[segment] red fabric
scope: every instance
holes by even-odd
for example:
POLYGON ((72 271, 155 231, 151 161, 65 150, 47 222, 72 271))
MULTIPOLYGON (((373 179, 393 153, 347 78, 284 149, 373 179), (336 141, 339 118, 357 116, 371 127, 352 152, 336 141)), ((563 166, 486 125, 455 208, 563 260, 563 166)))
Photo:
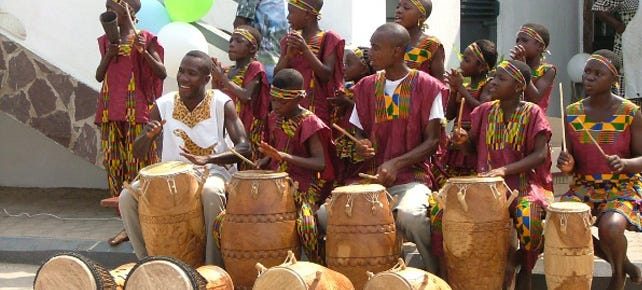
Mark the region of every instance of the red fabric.
MULTIPOLYGON (((106 72, 103 87, 107 86, 109 91, 108 112, 108 119, 111 121, 127 121, 126 116, 126 103, 128 92, 128 85, 133 74, 135 81, 136 102, 135 111, 137 123, 147 123, 149 120, 149 105, 162 95, 163 85, 163 80, 156 75, 148 64, 143 55, 134 48, 133 47, 130 56, 119 56, 111 60, 106 72)), ((137 32, 145 37, 145 42, 149 45, 153 45, 163 61, 164 59, 164 49, 159 43, 157 37, 148 31, 142 30, 137 32)), ((99 49, 102 57, 104 56, 110 43, 105 34, 98 38, 99 49)), ((103 110, 103 102, 99 99, 95 121, 96 124, 100 124, 103 110)))
MULTIPOLYGON (((440 92, 446 95, 447 91, 441 90, 444 88, 439 81, 425 73, 420 71, 417 75, 412 86, 410 101, 410 111, 407 119, 396 119, 375 123, 375 83, 377 75, 373 75, 363 78, 354 88, 354 99, 359 119, 363 127, 364 134, 376 147, 376 156, 370 160, 370 165, 365 166, 372 174, 375 169, 386 161, 405 154, 420 145, 423 141, 423 130, 428 124, 431 107, 435 98, 440 92)), ((420 182, 432 187, 432 175, 428 168, 427 160, 399 170, 394 186, 411 182, 420 182)))
MULTIPOLYGON (((323 146, 326 167, 321 174, 321 178, 327 180, 332 180, 334 177, 334 170, 330 157, 337 154, 334 151, 331 136, 331 129, 319 118, 313 114, 306 116, 292 138, 289 137, 277 124, 277 115, 271 112, 268 117, 268 132, 269 144, 278 150, 292 155, 306 158, 312 156, 305 141, 317 133, 323 146)), ((289 163, 286 171, 292 179, 299 183, 299 191, 304 192, 308 190, 311 182, 315 180, 317 172, 312 170, 299 167, 293 164, 289 163)), ((279 170, 279 162, 272 160, 269 166, 270 170, 279 170)))
MULTIPOLYGON (((295 69, 303 75, 304 79, 305 88, 310 96, 314 98, 315 106, 313 113, 323 120, 326 124, 330 124, 331 114, 331 107, 327 99, 334 96, 335 91, 342 87, 344 82, 344 75, 343 58, 345 41, 340 35, 335 32, 329 30, 324 32, 320 50, 321 57, 317 56, 321 62, 331 55, 336 55, 336 61, 333 71, 333 76, 326 82, 322 82, 317 78, 315 78, 315 86, 314 90, 310 91, 310 81, 313 76, 313 71, 310 65, 301 54, 294 56, 288 64, 288 67, 295 69)), ((286 36, 281 41, 281 56, 286 55, 287 43, 286 36)), ((303 100, 301 104, 304 108, 309 109, 309 97, 303 100)))
MULTIPOLYGON (((259 93, 257 98, 253 99, 246 103, 242 103, 239 116, 245 128, 247 134, 250 134, 251 125, 254 119, 266 120, 269 112, 270 104, 270 84, 269 84, 264 66, 259 61, 252 61, 248 66, 245 76, 243 80, 242 87, 246 86, 252 81, 259 78, 260 84, 259 93)), ((230 90, 221 90, 228 95, 236 104, 239 100, 230 90)))

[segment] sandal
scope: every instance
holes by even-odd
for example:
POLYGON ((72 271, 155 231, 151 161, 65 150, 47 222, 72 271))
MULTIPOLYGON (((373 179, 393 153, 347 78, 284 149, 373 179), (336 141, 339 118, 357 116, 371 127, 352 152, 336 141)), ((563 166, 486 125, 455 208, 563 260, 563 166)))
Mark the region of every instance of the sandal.
POLYGON ((108 243, 112 246, 116 246, 125 241, 129 241, 129 238, 125 230, 124 229, 110 239, 109 238, 108 243))

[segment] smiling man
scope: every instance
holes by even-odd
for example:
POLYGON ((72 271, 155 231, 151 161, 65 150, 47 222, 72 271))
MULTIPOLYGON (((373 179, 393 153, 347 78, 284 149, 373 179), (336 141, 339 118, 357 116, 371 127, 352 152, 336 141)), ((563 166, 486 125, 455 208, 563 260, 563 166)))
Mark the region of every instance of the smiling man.
MULTIPOLYGON (((176 77, 180 91, 169 93, 156 100, 150 115, 150 121, 134 144, 134 155, 144 155, 150 150, 152 142, 162 133, 162 161, 173 161, 177 160, 188 161, 202 165, 207 164, 210 168, 210 174, 203 187, 201 195, 205 220, 206 239, 205 263, 223 266, 219 249, 214 244, 212 226, 215 218, 225 207, 225 193, 224 186, 229 180, 234 169, 228 169, 224 165, 238 162, 239 158, 227 150, 230 138, 234 145, 235 150, 244 155, 249 155, 250 148, 244 127, 236 112, 234 104, 229 97, 219 90, 206 90, 206 86, 210 83, 210 74, 212 70, 212 61, 208 55, 200 51, 191 51, 186 54, 181 63, 176 77)), ((147 253, 141 230, 138 212, 138 204, 129 190, 124 189, 119 198, 119 207, 125 227, 135 252, 139 259, 146 257, 147 253)), ((138 189, 138 182, 133 182, 132 188, 138 189)))

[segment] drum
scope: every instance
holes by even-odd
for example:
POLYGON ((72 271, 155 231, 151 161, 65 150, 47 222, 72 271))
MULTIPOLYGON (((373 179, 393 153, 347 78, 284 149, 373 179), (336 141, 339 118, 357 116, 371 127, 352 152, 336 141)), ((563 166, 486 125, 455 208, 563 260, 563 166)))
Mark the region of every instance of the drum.
POLYGON ((326 242, 326 260, 328 267, 345 275, 351 280, 356 289, 362 289, 368 278, 367 271, 380 272, 392 268, 400 255, 400 244, 397 236, 395 224, 385 188, 381 185, 375 184, 339 186, 332 191, 332 198, 326 205, 328 212, 328 220, 326 242))
POLYGON ((578 202, 555 202, 548 207, 546 221, 544 228, 544 234, 546 241, 544 245, 544 270, 548 289, 561 290, 590 289, 592 282, 594 263, 593 243, 591 229, 594 219, 591 214, 589 205, 578 202))
POLYGON ((208 168, 179 161, 171 161, 153 164, 140 170, 138 178, 139 182, 139 191, 133 191, 133 195, 138 201, 139 217, 144 240, 148 255, 153 256, 162 255, 175 257, 185 262, 193 267, 197 267, 203 264, 206 238, 201 196, 202 187, 208 176, 208 168))
POLYGON ((135 265, 135 263, 128 263, 123 265, 122 265, 113 270, 109 271, 110 274, 113 278, 115 282, 117 287, 115 288, 118 290, 123 290, 128 275, 131 270, 135 265))
POLYGON ((349 279, 342 274, 322 266, 314 263, 297 261, 295 255, 290 251, 284 263, 278 266, 267 269, 261 264, 257 262, 256 267, 259 273, 253 288, 255 290, 306 290, 310 289, 319 290, 329 290, 333 289, 350 290, 355 289, 349 279))
POLYGON ((226 268, 233 280, 237 289, 251 289, 256 277, 255 266, 259 261, 268 267, 279 265, 288 252, 300 253, 300 244, 296 228, 297 213, 292 192, 297 190, 286 172, 279 173, 271 171, 250 170, 235 172, 227 187, 228 197, 228 202, 225 215, 221 224, 221 251, 226 268))
POLYGON ((364 290, 386 290, 390 289, 403 290, 451 290, 450 286, 444 281, 438 277, 430 273, 423 270, 406 266, 403 259, 399 258, 396 266, 389 270, 376 274, 376 275, 370 272, 367 274, 371 277, 365 285, 364 290))
POLYGON ((155 256, 153 257, 147 257, 138 262, 130 272, 125 283, 125 289, 148 290, 162 289, 183 290, 233 290, 234 288, 231 279, 223 269, 215 266, 203 266, 195 270, 185 263, 175 258, 166 256, 155 256))
POLYGON ((34 281, 34 289, 39 290, 55 290, 59 289, 82 290, 89 290, 93 289, 102 290, 110 290, 123 289, 124 281, 121 277, 126 276, 128 271, 134 264, 128 264, 124 265, 111 272, 89 259, 79 254, 73 253, 62 253, 49 258, 37 271, 34 281))
POLYGON ((454 289, 501 289, 503 284, 509 246, 511 226, 509 214, 509 206, 517 194, 517 190, 511 194, 509 188, 501 177, 482 178, 469 176, 452 178, 448 179, 446 183, 437 196, 443 211, 443 245, 450 286, 454 289))

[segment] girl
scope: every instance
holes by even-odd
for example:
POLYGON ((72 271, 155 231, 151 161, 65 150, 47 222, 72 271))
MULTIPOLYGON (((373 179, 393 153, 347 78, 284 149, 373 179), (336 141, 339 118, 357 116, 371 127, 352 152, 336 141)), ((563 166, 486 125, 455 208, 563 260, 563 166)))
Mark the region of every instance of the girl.
MULTIPOLYGON (((214 67, 212 71, 212 88, 220 89, 231 97, 235 104, 237 113, 242 121, 251 144, 252 151, 251 160, 259 159, 258 145, 263 138, 265 128, 264 124, 269 111, 269 85, 263 65, 255 59, 261 39, 261 35, 255 28, 242 25, 235 29, 230 40, 228 56, 231 60, 237 62, 233 66, 222 68, 219 62, 214 58, 214 67)), ((241 169, 250 169, 246 163, 239 164, 241 169)))
POLYGON ((565 173, 573 173, 574 181, 561 200, 583 202, 590 206, 597 219, 598 234, 599 240, 594 238, 595 254, 609 262, 613 272, 608 289, 623 289, 627 274, 635 284, 641 283, 640 269, 630 262, 626 254, 627 241, 623 230, 642 231, 639 206, 642 202, 642 181, 639 173, 642 169, 642 116, 638 107, 629 101, 615 95, 611 91, 611 86, 617 82, 620 65, 619 59, 611 50, 599 50, 594 53, 586 63, 583 76, 583 85, 588 97, 567 107, 566 111, 567 151, 561 153, 557 163, 558 168, 565 173), (605 156, 592 141, 588 134, 592 135, 604 152, 605 156))

